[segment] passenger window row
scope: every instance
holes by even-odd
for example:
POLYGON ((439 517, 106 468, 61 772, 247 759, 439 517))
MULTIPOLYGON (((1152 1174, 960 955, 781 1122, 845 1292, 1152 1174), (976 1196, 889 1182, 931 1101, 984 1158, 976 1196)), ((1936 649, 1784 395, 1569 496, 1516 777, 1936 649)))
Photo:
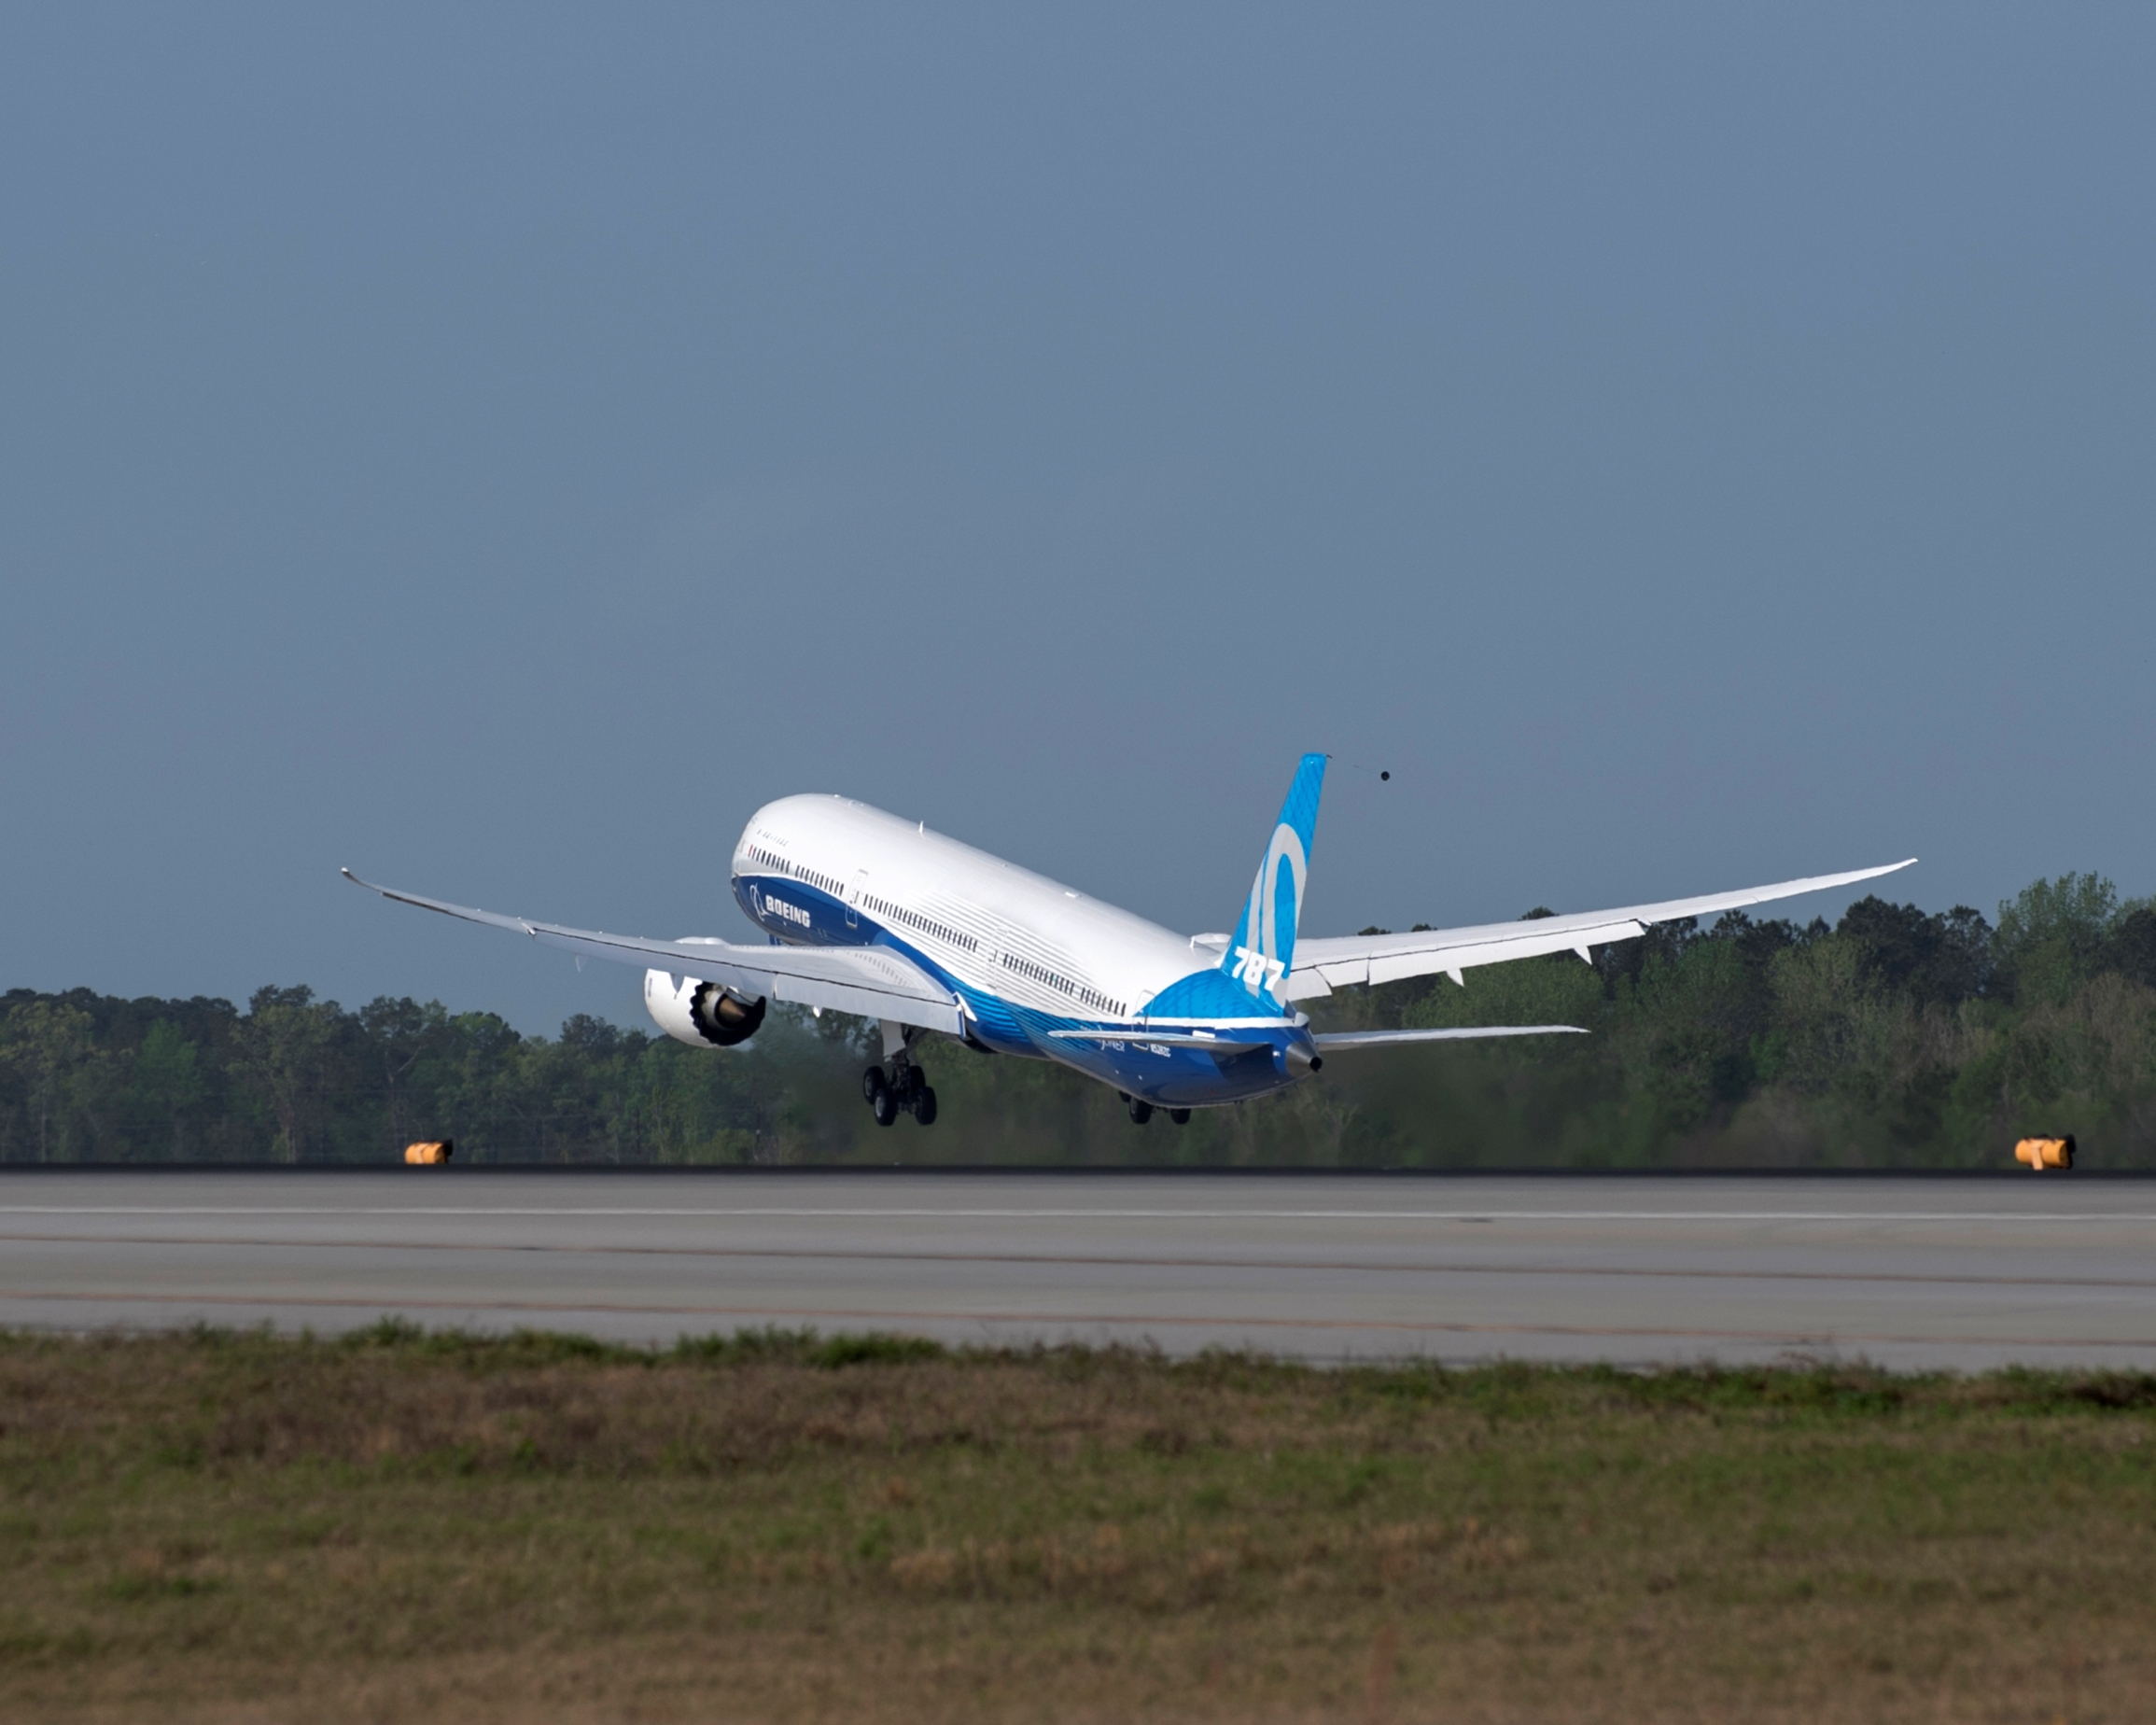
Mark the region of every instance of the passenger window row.
POLYGON ((748 850, 749 859, 787 876, 815 886, 835 898, 844 899, 843 884, 833 877, 805 866, 798 866, 784 857, 752 844, 748 850))
POLYGON ((970 953, 978 951, 978 939, 914 911, 871 894, 863 894, 863 903, 877 914, 944 940, 970 953))
MULTIPOLYGON (((1127 1016, 1126 1007, 1090 988, 1015 955, 1003 953, 1003 966, 1054 989, 1104 1015, 1118 1017, 1127 1016)), ((972 954, 980 950, 978 939, 895 903, 863 891, 860 902, 874 913, 945 941, 972 954)), ((798 867, 786 858, 757 845, 751 845, 747 853, 752 861, 791 877, 796 877, 843 900, 843 884, 832 877, 804 866, 798 867)))
POLYGON ((1106 1015, 1119 1017, 1127 1016, 1122 1003, 1113 1002, 1085 985, 1074 982, 1026 959, 1006 952, 1001 956, 1004 966, 1030 978, 1054 988, 1106 1015))

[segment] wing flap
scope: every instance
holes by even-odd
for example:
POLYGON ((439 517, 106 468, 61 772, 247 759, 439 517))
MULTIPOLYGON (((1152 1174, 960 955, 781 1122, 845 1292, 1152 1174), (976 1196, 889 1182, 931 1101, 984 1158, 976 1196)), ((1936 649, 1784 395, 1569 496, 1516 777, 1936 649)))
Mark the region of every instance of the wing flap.
MULTIPOLYGON (((1445 948, 1446 968, 1465 968, 1565 951, 1634 938, 1645 933, 1645 924, 1633 919, 1600 921, 1587 926, 1542 933, 1551 919, 1508 926, 1521 932, 1507 938, 1484 939, 1445 948)), ((1369 961, 1369 980, 1375 984, 1429 973, 1421 953, 1374 956, 1369 961)))
POLYGON ((697 977, 752 997, 763 996, 820 1009, 841 1011, 958 1034, 963 1031, 963 1014, 953 992, 900 954, 881 947, 820 948, 748 946, 711 940, 666 941, 574 929, 461 906, 373 885, 346 870, 341 871, 354 883, 397 902, 518 933, 577 955, 697 977))

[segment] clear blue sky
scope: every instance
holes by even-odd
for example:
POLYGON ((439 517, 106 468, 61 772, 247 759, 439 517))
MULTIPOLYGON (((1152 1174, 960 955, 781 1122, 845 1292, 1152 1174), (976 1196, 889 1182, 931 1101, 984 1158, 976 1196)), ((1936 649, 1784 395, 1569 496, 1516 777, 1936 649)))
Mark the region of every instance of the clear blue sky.
POLYGON ((2156 13, 2135 7, 7 7, 0 35, 0 985, 182 995, 305 981, 352 1005, 383 991, 497 1009, 529 1031, 581 1009, 635 1022, 638 979, 363 897, 335 868, 491 907, 636 933, 741 933, 724 868, 745 816, 774 794, 833 789, 893 808, 1183 929, 1228 927, 1299 750, 1321 748, 1395 778, 1336 772, 1320 822, 1309 918, 1320 933, 1618 904, 1921 854, 1905 896, 1985 907, 2037 874, 2086 868, 2156 891, 2156 13))

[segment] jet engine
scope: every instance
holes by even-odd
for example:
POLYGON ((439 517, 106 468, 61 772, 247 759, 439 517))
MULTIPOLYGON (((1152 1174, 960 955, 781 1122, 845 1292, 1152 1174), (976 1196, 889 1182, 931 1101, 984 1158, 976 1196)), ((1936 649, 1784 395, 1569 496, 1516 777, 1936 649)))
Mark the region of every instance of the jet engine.
POLYGON ((748 1040, 763 1024, 768 1004, 764 997, 747 1002, 716 984, 655 970, 647 971, 644 993, 650 1016, 668 1036, 693 1046, 733 1046, 748 1040))

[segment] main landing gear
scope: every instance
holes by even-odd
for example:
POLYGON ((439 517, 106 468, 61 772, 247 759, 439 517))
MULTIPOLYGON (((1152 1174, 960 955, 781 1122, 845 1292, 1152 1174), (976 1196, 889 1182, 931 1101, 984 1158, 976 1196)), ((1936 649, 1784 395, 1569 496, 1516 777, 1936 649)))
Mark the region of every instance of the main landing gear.
POLYGON ((901 1112, 909 1112, 923 1128, 935 1122, 937 1108, 936 1096, 922 1072, 902 1054, 894 1061, 889 1075, 882 1066, 869 1066, 862 1075, 862 1092, 879 1127, 890 1127, 901 1112))
MULTIPOLYGON (((1155 1111, 1153 1104, 1125 1093, 1118 1092, 1127 1108, 1131 1121, 1136 1125, 1141 1126, 1149 1122, 1155 1111)), ((1179 1127, 1187 1125, 1191 1117, 1191 1110, 1187 1108, 1171 1108, 1167 1111, 1171 1121, 1179 1127)))

